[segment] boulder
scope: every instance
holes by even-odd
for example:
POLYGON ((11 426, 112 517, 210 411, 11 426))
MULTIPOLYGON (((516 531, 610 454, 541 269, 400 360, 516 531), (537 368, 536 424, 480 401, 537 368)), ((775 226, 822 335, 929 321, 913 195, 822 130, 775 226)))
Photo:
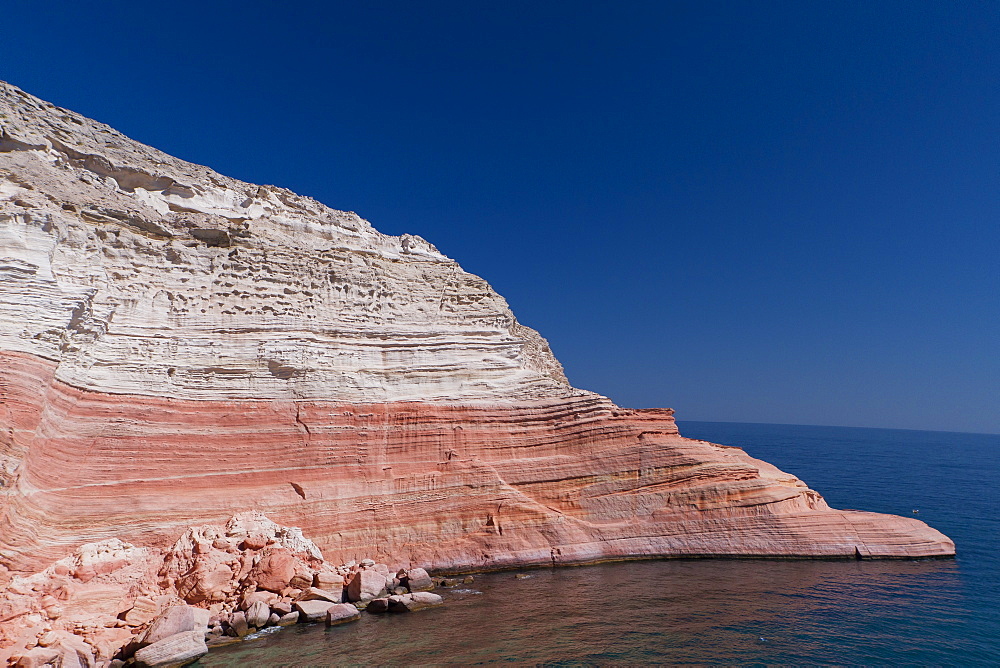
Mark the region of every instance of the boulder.
POLYGON ((14 664, 15 668, 40 668, 55 665, 60 659, 60 652, 53 648, 37 647, 22 654, 18 660, 14 664))
POLYGON ((341 589, 334 592, 324 590, 317 587, 309 587, 299 596, 299 600, 325 600, 334 603, 338 603, 342 602, 343 593, 341 589))
POLYGON ((262 601, 255 601, 246 611, 246 619, 249 626, 257 628, 263 628, 267 623, 270 613, 270 607, 262 601))
POLYGON ((320 599, 303 601, 297 601, 294 605, 295 610, 299 613, 299 620, 304 621, 319 621, 325 618, 328 610, 336 604, 326 600, 320 599))
POLYGON ((391 595, 387 600, 389 611, 395 613, 410 612, 410 605, 412 604, 412 600, 409 594, 404 595, 391 595))
POLYGON ((241 548, 247 550, 258 550, 264 548, 270 541, 272 538, 262 533, 256 532, 245 537, 241 544, 241 548))
POLYGON ((269 606, 279 600, 278 594, 268 591, 255 591, 245 594, 243 597, 240 604, 240 609, 246 611, 256 602, 262 602, 269 606))
POLYGON ((431 591, 435 586, 433 581, 424 568, 414 568, 407 571, 403 580, 404 584, 411 592, 422 591, 431 591))
MULTIPOLYGON (((258 563, 252 570, 250 574, 251 579, 256 582, 257 588, 274 592, 280 592, 290 586, 290 582, 295 578, 299 567, 298 561, 289 551, 282 549, 275 549, 264 555, 258 563)), ((311 576, 308 584, 312 584, 311 576)))
POLYGON ((217 602, 225 599, 232 585, 234 574, 230 566, 221 560, 221 553, 204 557, 199 555, 196 567, 178 579, 176 583, 176 588, 179 596, 189 603, 217 602))
POLYGON ((411 612, 433 606, 440 605, 443 601, 442 597, 436 594, 429 592, 413 592, 415 593, 400 596, 396 595, 388 597, 388 611, 396 613, 411 612))
POLYGON ((276 601, 271 604, 271 612, 275 612, 281 615, 286 615, 292 611, 292 604, 287 601, 276 601))
POLYGON ((187 631, 167 637, 136 651, 135 656, 136 665, 142 668, 158 668, 170 666, 177 666, 192 662, 208 652, 208 648, 205 642, 205 635, 196 631, 187 631))
POLYGON ((131 609, 126 612, 122 618, 129 626, 140 626, 151 622, 159 613, 159 607, 153 599, 148 597, 139 597, 135 601, 131 609))
POLYGON ((143 637, 140 644, 144 646, 153 644, 166 638, 188 631, 200 633, 203 637, 207 630, 210 614, 208 610, 185 605, 168 607, 160 616, 156 618, 143 637))
POLYGON ((286 615, 292 611, 292 604, 289 602, 278 600, 271 604, 270 608, 273 612, 283 616, 286 615))
POLYGON ((416 603, 424 607, 438 605, 443 603, 443 599, 440 595, 429 592, 415 592, 410 594, 410 598, 416 603))
POLYGON ((126 627, 106 628, 89 637, 88 644, 93 653, 96 665, 105 666, 126 647, 131 645, 134 639, 132 628, 126 627))
POLYGON ((301 589, 307 589, 313 585, 315 575, 313 571, 300 565, 295 572, 289 582, 289 586, 301 589))
POLYGON ((298 621, 299 615, 299 611, 292 611, 292 612, 285 614, 280 617, 276 623, 277 626, 288 626, 296 624, 298 621))
POLYGON ((37 646, 45 648, 54 645, 59 639, 59 634, 54 631, 47 631, 42 636, 37 639, 37 646))
POLYGON ((14 665, 20 668, 40 668, 44 666, 57 666, 61 668, 94 668, 96 664, 91 646, 77 636, 65 631, 56 631, 45 634, 50 636, 48 646, 37 647, 22 655, 14 665))
POLYGON ((367 601, 385 594, 386 577, 374 570, 360 570, 354 574, 347 586, 347 598, 349 602, 367 601))
POLYGON ((367 612, 376 614, 388 612, 388 598, 377 598, 371 600, 365 608, 367 612))
POLYGON ((332 626, 354 621, 360 619, 361 613, 355 606, 348 603, 332 605, 326 612, 326 620, 327 626, 332 626))
POLYGON ((342 590, 345 582, 343 576, 331 570, 321 570, 315 574, 313 584, 315 587, 331 591, 338 591, 342 590))
POLYGON ((230 631, 230 635, 240 638, 244 637, 250 633, 250 626, 245 613, 246 612, 238 611, 232 614, 228 621, 230 631))

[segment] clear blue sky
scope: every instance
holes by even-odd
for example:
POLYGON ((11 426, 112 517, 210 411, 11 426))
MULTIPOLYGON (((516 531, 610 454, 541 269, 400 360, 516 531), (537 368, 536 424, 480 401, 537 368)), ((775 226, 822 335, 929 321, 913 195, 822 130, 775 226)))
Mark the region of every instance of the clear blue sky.
POLYGON ((247 181, 278 184, 366 217, 384 233, 419 233, 506 296, 520 320, 546 335, 574 385, 607 394, 624 406, 673 406, 681 419, 794 423, 1000 432, 1000 2, 369 2, 126 2, 49 3, 9 0, 3 6, 0 77, 41 97, 108 123, 134 138, 247 181))

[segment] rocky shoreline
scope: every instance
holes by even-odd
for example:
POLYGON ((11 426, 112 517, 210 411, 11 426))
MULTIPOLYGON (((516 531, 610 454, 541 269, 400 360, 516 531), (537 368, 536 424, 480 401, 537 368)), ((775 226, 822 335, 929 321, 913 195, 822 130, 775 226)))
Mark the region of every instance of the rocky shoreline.
POLYGON ((434 579, 421 567, 394 568, 369 558, 338 565, 328 564, 314 544, 297 529, 279 525, 255 512, 235 515, 225 526, 191 527, 169 550, 159 553, 114 539, 81 547, 77 552, 35 575, 14 578, 0 598, 0 660, 13 667, 108 668, 130 665, 146 668, 186 665, 207 653, 211 647, 237 641, 267 627, 323 622, 330 626, 356 621, 362 614, 407 613, 442 604, 442 597, 430 591, 440 584, 449 587, 472 579, 434 579))

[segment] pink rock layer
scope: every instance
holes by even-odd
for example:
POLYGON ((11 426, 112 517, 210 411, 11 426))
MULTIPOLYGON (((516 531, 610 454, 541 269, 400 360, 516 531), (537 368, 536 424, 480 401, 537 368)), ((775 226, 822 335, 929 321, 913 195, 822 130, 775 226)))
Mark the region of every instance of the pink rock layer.
POLYGON ((331 562, 371 556, 395 567, 420 566, 447 571, 646 557, 926 557, 954 555, 954 544, 945 536, 916 519, 829 508, 821 496, 794 477, 735 448, 680 437, 669 409, 626 410, 599 396, 495 405, 409 402, 359 405, 320 401, 191 401, 82 391, 53 380, 54 363, 27 354, 0 352, 0 472, 0 557, 11 572, 34 572, 85 543, 116 537, 138 545, 165 549, 191 524, 221 523, 237 512, 257 509, 281 524, 301 527, 331 562))

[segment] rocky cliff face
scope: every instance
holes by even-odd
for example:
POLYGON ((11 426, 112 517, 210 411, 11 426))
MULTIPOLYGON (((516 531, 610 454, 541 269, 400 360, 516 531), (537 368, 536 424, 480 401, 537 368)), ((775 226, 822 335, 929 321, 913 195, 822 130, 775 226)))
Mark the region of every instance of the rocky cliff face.
POLYGON ((103 125, 0 83, 0 564, 13 573, 39 570, 87 542, 117 538, 153 550, 166 548, 191 524, 220 523, 239 511, 262 511, 282 524, 302 527, 331 560, 374 555, 391 565, 462 569, 650 556, 733 556, 916 557, 954 554, 952 541, 917 520, 832 509, 801 481, 734 448, 681 438, 669 410, 623 410, 604 397, 571 387, 543 338, 517 322, 502 297, 420 237, 382 235, 354 213, 339 212, 280 188, 242 183, 139 144, 103 125))

